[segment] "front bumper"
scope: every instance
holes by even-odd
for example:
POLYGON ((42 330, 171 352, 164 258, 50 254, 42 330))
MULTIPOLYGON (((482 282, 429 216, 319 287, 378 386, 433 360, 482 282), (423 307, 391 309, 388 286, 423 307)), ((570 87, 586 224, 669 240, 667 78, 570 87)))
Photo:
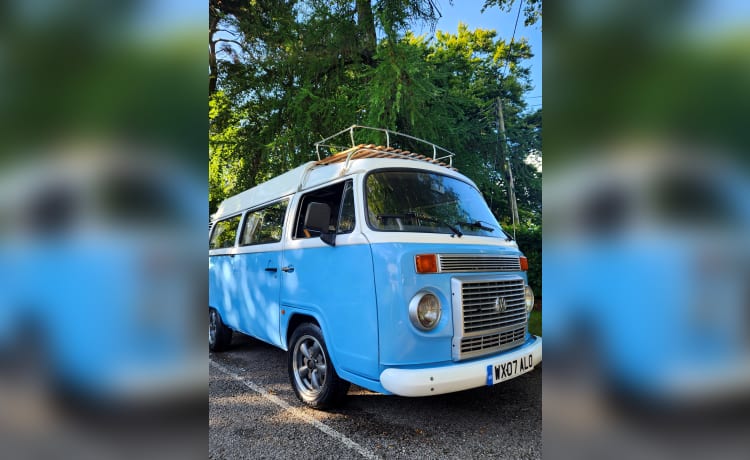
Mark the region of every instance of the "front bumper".
POLYGON ((388 391, 396 395, 414 397, 435 395, 460 391, 483 386, 487 384, 487 366, 514 359, 531 354, 534 367, 542 362, 542 337, 532 336, 532 338, 518 348, 476 360, 465 362, 454 363, 443 366, 419 369, 388 368, 380 374, 380 380, 383 387, 388 391))

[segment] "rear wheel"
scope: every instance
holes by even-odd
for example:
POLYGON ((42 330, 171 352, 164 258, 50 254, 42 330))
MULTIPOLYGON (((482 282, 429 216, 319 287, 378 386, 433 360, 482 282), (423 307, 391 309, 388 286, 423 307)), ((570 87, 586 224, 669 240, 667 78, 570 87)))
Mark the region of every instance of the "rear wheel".
POLYGON ((209 350, 213 352, 223 351, 229 347, 232 337, 232 330, 225 326, 220 316, 216 310, 212 308, 209 308, 209 350))
POLYGON ((339 377, 336 372, 330 359, 320 328, 316 324, 306 323, 299 326, 292 335, 288 356, 288 369, 290 380, 297 396, 304 403, 314 408, 323 409, 335 406, 342 403, 348 391, 350 384, 339 377))

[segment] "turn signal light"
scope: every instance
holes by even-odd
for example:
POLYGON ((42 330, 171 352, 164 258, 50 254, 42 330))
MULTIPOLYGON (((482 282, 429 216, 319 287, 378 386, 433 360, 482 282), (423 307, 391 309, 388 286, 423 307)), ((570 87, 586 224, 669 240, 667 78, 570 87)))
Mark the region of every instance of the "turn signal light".
POLYGON ((525 256, 521 256, 520 259, 520 266, 522 271, 527 271, 528 269, 528 260, 525 256))
POLYGON ((437 258, 435 254, 423 254, 421 255, 415 255, 415 264, 417 273, 438 273, 437 258))

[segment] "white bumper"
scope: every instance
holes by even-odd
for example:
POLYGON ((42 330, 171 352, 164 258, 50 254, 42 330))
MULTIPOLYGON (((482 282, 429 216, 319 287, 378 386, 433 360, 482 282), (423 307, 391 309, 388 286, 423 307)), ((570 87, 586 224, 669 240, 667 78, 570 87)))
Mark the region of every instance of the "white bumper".
POLYGON ((531 354, 534 367, 542 362, 542 338, 535 336, 531 341, 518 348, 475 361, 456 363, 438 367, 419 369, 409 369, 389 368, 381 373, 380 380, 383 387, 388 391, 396 395, 413 397, 435 395, 460 391, 487 385, 487 367, 492 365, 522 357, 531 354))

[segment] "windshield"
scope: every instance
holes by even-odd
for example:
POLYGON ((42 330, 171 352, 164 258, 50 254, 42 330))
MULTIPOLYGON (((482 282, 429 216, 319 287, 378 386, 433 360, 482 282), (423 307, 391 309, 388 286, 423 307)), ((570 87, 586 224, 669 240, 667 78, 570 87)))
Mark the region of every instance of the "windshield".
POLYGON ((456 236, 473 235, 506 238, 507 236, 500 228, 480 193, 467 183, 450 177, 432 173, 409 171, 384 171, 370 174, 366 180, 366 195, 369 225, 375 230, 403 232, 448 233, 456 236))

